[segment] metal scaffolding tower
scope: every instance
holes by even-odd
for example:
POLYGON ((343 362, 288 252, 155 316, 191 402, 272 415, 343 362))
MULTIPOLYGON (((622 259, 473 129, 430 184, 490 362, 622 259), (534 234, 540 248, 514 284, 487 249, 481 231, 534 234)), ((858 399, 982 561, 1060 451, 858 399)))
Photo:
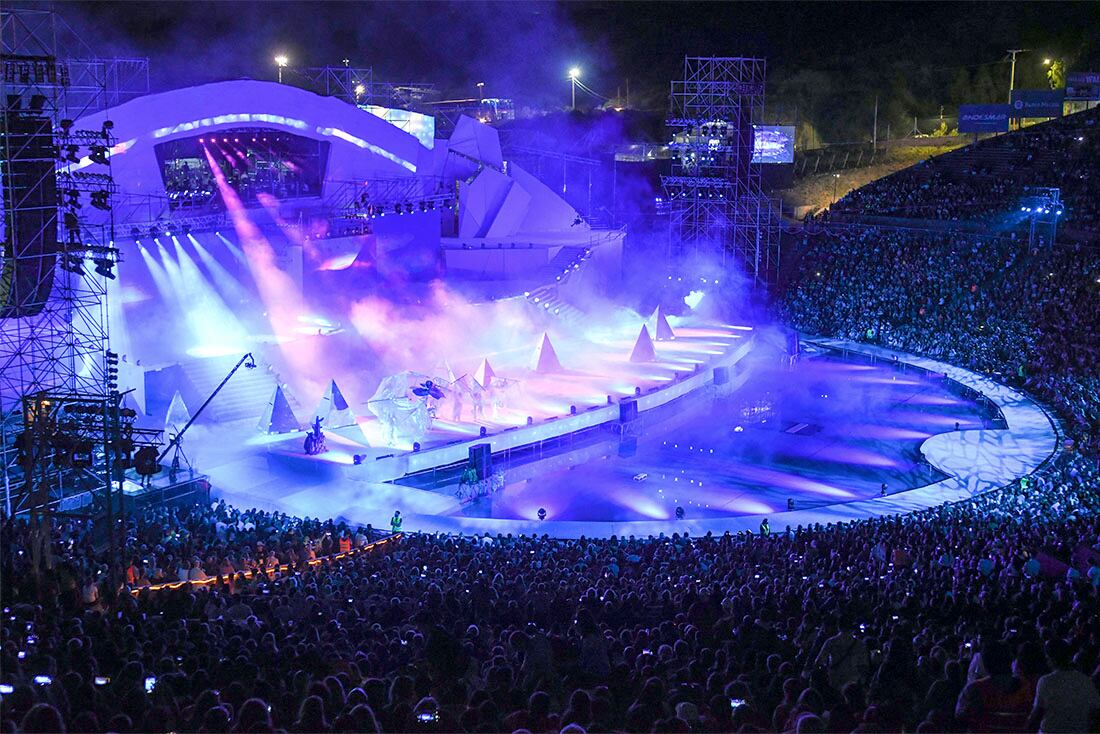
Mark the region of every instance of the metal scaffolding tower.
POLYGON ((670 210, 670 255, 683 258, 695 254, 719 255, 725 263, 730 258, 760 286, 774 282, 779 266, 779 227, 770 202, 762 193, 760 165, 752 162, 754 133, 752 124, 761 118, 764 106, 766 63, 764 59, 725 57, 685 57, 683 78, 671 82, 670 113, 667 124, 671 131, 672 172, 661 179, 670 210))
POLYGON ((292 69, 299 77, 288 75, 287 82, 300 81, 308 88, 322 95, 337 97, 355 105, 376 105, 414 110, 438 97, 438 91, 433 83, 393 83, 375 79, 372 67, 356 68, 348 65, 292 69))
POLYGON ((3 212, 0 309, 0 452, 5 512, 49 513, 68 497, 110 490, 111 450, 83 450, 89 440, 94 447, 113 445, 109 427, 118 426, 117 403, 110 394, 118 368, 109 359, 107 294, 118 260, 111 209, 116 187, 111 176, 110 156, 115 142, 109 122, 96 130, 80 130, 74 122, 93 112, 148 92, 148 61, 141 59, 95 59, 81 38, 53 11, 5 7, 0 16, 2 79, 0 149, 0 206, 3 212), (83 420, 80 434, 65 432, 79 422, 65 418, 67 406, 99 406, 98 434, 83 420), (81 457, 74 464, 72 443, 79 439, 81 457), (81 170, 90 163, 100 164, 97 174, 81 170))

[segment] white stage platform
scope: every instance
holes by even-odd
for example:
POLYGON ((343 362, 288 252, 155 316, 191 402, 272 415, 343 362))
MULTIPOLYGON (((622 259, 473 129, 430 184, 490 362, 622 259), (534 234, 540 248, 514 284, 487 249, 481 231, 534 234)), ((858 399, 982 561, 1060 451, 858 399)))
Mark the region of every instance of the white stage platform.
MULTIPOLYGON (((300 467, 288 478, 284 461, 261 453, 220 466, 202 466, 212 476, 216 494, 233 503, 310 516, 341 517, 351 522, 384 525, 395 508, 401 509, 408 532, 547 534, 562 537, 688 533, 756 531, 763 515, 744 515, 699 520, 663 521, 597 522, 559 520, 546 522, 470 517, 455 513, 459 504, 450 494, 385 483, 401 473, 464 460, 469 444, 488 440, 496 451, 578 429, 618 407, 610 406, 581 415, 481 439, 451 444, 432 451, 392 456, 366 476, 349 479, 349 473, 366 467, 300 467)), ((934 484, 879 497, 768 515, 774 532, 790 526, 847 521, 909 512, 961 500, 995 489, 1033 471, 1057 451, 1057 431, 1042 408, 1023 394, 980 375, 940 362, 843 340, 815 339, 812 344, 901 362, 939 373, 984 395, 1002 411, 1009 428, 951 431, 928 438, 920 448, 928 462, 949 476, 934 484)), ((709 376, 709 370, 642 397, 642 410, 699 387, 709 376)), ((578 467, 578 478, 583 480, 583 468, 578 467)))

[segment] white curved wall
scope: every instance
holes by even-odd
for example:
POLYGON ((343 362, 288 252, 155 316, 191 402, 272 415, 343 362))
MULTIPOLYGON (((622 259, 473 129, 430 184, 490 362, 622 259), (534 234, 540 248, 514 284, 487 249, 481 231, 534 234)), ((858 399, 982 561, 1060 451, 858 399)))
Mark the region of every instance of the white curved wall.
MULTIPOLYGON (((112 175, 122 194, 164 195, 164 187, 155 156, 155 145, 172 140, 241 127, 287 132, 331 143, 325 182, 394 177, 415 174, 431 152, 413 136, 380 118, 336 98, 321 96, 292 86, 263 81, 237 80, 196 86, 142 97, 76 121, 75 129, 100 129, 105 119, 114 122, 113 134, 118 141, 112 156, 112 175)), ((72 169, 95 173, 104 168, 86 159, 72 169)))

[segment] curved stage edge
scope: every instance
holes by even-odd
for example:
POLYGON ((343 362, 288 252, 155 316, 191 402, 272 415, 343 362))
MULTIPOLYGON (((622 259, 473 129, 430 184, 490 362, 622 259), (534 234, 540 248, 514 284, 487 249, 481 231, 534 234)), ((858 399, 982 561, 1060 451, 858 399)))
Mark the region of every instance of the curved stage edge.
MULTIPOLYGON (((361 466, 352 496, 326 496, 323 484, 277 500, 250 492, 216 491, 228 501, 296 514, 339 516, 355 523, 384 524, 395 507, 402 509, 407 532, 546 534, 556 537, 644 536, 687 532, 693 534, 757 531, 764 514, 702 519, 602 522, 594 521, 493 519, 434 513, 433 501, 443 510, 444 496, 387 482, 405 473, 465 460, 470 443, 492 443, 494 452, 551 438, 614 419, 619 406, 612 406, 470 441, 457 442, 431 450, 389 456, 365 476, 361 466)), ((773 530, 780 531, 786 526, 835 523, 906 513, 964 500, 997 488, 1037 469, 1057 452, 1057 430, 1046 412, 1034 401, 1022 393, 976 373, 934 360, 840 339, 804 338, 803 343, 822 350, 851 353, 882 360, 898 362, 941 375, 981 394, 1001 412, 1008 427, 951 431, 926 438, 920 449, 927 461, 948 476, 944 480, 922 487, 899 491, 890 495, 767 515, 773 530)), ((640 412, 707 386, 713 370, 708 369, 638 398, 640 412)), ((751 346, 747 341, 710 366, 735 364, 751 346)), ((738 388, 744 376, 731 375, 731 389, 738 388)))

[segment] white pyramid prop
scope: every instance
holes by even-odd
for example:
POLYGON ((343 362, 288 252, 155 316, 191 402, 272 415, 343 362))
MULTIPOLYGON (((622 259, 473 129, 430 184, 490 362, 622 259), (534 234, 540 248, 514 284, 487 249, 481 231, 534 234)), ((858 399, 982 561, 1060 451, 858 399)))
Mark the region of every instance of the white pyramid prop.
POLYGON ((169 439, 179 434, 191 418, 189 411, 178 389, 176 390, 171 401, 168 409, 166 415, 164 436, 169 439))
POLYGON ((277 385, 260 418, 258 428, 260 432, 271 434, 285 433, 300 430, 300 424, 293 411, 282 385, 277 385))
POLYGON ((655 313, 655 336, 657 341, 669 341, 675 339, 675 335, 673 330, 669 324, 662 308, 658 306, 655 313))
POLYGON ((356 416, 333 379, 320 400, 314 415, 323 418, 323 428, 337 428, 357 425, 356 416))
POLYGON ((542 373, 552 373, 562 371, 562 366, 557 356, 556 352, 549 339, 548 335, 544 332, 543 336, 535 356, 535 364, 534 371, 542 373))
POLYGON ((630 357, 630 361, 636 363, 657 361, 654 345, 647 328, 644 323, 636 340, 630 357))
POLYGON ((476 371, 474 377, 475 381, 483 388, 490 388, 496 374, 487 359, 483 359, 476 371))

